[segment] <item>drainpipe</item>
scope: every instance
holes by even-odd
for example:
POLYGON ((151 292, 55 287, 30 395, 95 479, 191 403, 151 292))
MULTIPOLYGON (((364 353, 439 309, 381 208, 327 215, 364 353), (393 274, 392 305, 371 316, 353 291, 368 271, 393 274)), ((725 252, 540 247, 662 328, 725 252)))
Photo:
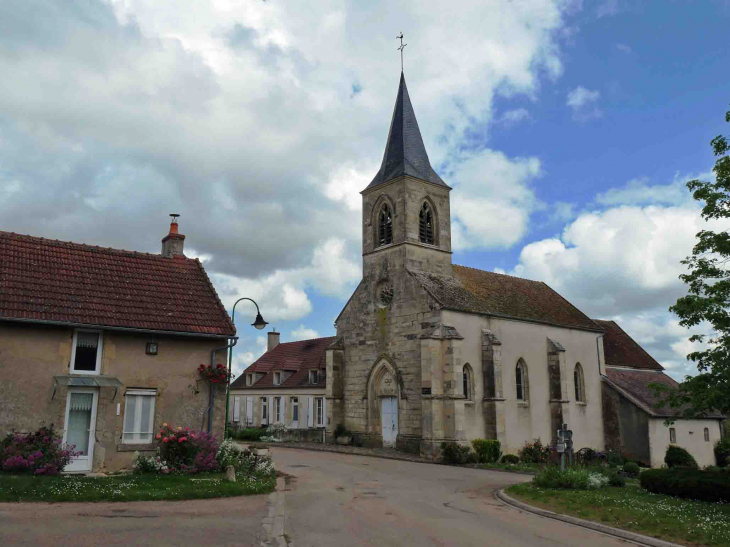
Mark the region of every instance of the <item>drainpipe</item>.
MULTIPOLYGON (((209 383, 209 396, 208 419, 207 433, 211 433, 213 426, 213 416, 214 394, 213 384, 209 383)), ((215 354, 217 351, 226 350, 233 347, 237 344, 239 337, 237 336, 229 339, 229 343, 225 346, 211 350, 210 366, 214 367, 215 354)))
POLYGON ((603 338, 603 334, 599 335, 598 334, 596 340, 597 358, 599 372, 599 376, 601 376, 601 367, 600 363, 601 363, 600 357, 599 340, 603 338))

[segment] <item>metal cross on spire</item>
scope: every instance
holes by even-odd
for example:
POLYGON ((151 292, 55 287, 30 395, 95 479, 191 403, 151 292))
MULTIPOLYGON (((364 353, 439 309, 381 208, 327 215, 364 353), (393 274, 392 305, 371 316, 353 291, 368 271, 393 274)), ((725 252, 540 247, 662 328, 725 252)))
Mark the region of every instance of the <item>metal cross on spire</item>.
POLYGON ((396 38, 396 39, 400 39, 401 45, 396 49, 400 50, 401 56, 401 66, 403 72, 403 51, 407 44, 404 44, 403 41, 404 36, 402 32, 400 32, 400 33, 396 38))

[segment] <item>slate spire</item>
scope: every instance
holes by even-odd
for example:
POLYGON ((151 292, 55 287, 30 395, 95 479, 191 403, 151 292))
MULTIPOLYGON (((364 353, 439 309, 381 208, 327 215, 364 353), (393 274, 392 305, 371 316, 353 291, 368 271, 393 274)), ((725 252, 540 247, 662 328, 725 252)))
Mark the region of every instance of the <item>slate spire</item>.
POLYGON ((410 100, 403 72, 402 72, 385 151, 381 167, 367 188, 368 189, 403 175, 407 175, 436 184, 448 187, 431 166, 420 132, 413 107, 410 100))

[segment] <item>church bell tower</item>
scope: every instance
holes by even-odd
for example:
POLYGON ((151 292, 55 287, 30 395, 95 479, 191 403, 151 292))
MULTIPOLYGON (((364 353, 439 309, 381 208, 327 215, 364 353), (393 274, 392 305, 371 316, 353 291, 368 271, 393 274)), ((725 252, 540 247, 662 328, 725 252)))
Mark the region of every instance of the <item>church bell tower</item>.
POLYGON ((402 72, 388 137, 381 167, 368 187, 361 192, 363 199, 363 272, 365 276, 378 270, 388 269, 399 270, 406 268, 431 273, 451 276, 451 245, 449 187, 432 168, 420 132, 402 72))

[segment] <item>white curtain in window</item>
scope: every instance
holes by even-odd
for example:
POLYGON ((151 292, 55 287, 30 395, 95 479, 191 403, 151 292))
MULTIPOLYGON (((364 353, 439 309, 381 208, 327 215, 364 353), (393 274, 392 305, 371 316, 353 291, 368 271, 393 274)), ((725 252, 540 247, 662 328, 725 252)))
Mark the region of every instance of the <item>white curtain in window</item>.
POLYGON ((239 422, 240 418, 240 398, 238 397, 234 397, 233 400, 233 421, 235 422, 239 422))
POLYGON ((148 394, 126 394, 123 443, 140 444, 152 443, 153 433, 154 408, 155 398, 155 393, 151 392, 148 394))
POLYGON ((78 331, 77 334, 77 347, 96 348, 98 347, 99 333, 92 332, 88 332, 78 331))
POLYGON ((93 393, 72 393, 70 397, 69 407, 68 426, 66 437, 67 444, 75 446, 74 451, 79 452, 81 456, 88 454, 90 435, 91 419, 93 400, 93 393))

